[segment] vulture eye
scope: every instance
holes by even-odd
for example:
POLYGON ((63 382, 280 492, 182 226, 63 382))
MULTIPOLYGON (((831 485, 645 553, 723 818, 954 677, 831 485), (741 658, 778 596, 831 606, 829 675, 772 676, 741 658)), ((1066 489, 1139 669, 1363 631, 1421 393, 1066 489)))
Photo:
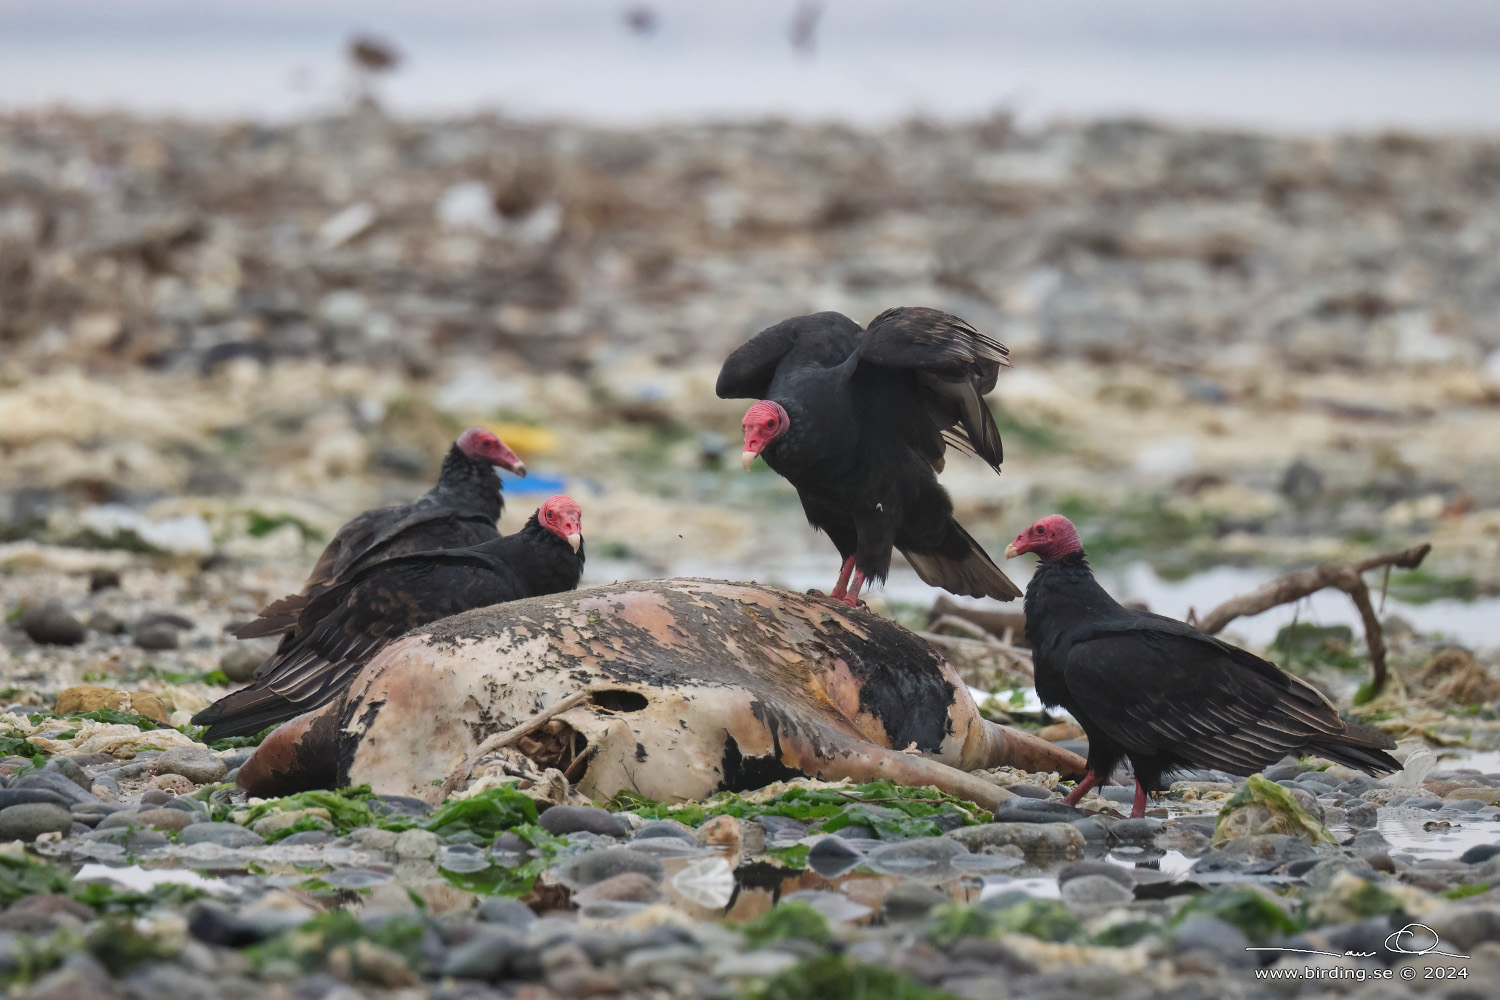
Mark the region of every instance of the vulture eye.
POLYGON ((1046 530, 1044 526, 1036 526, 1034 529, 1035 533, 1039 535, 1045 534, 1046 530))
POLYGON ((546 515, 549 520, 554 520, 555 512, 549 510, 546 515))
POLYGON ((775 427, 776 422, 774 418, 766 420, 765 426, 767 429, 771 429, 775 427))

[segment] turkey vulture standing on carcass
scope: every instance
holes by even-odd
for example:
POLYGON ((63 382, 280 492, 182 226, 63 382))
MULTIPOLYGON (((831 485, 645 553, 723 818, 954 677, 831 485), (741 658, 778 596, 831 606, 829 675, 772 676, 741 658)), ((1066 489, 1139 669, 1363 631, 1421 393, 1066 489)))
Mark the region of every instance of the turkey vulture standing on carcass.
POLYGON ((953 315, 924 308, 894 308, 881 313, 865 331, 840 313, 826 312, 786 320, 760 333, 729 356, 721 370, 715 391, 722 398, 756 398, 743 419, 745 468, 759 455, 796 488, 810 523, 830 536, 844 561, 837 584, 829 596, 854 607, 866 579, 886 579, 893 547, 901 550, 923 581, 956 594, 1010 600, 1022 594, 954 518, 952 501, 937 480, 949 444, 977 455, 998 472, 1003 457, 999 434, 983 396, 993 388, 1008 351, 953 315))
POLYGON ((1042 560, 1025 593, 1025 634, 1033 652, 1037 694, 1046 705, 1066 707, 1088 735, 1088 774, 1064 800, 1075 805, 1092 786, 1105 782, 1122 757, 1130 760, 1137 782, 1132 817, 1144 816, 1147 793, 1163 788, 1163 775, 1180 769, 1211 768, 1246 776, 1278 762, 1288 754, 1315 754, 1377 776, 1402 769, 1386 751, 1396 746, 1388 735, 1342 720, 1333 705, 1314 687, 1269 662, 1174 619, 1120 606, 1094 579, 1073 524, 1059 514, 1038 520, 1006 548, 1007 558, 1033 551, 1042 560))
POLYGON ((472 546, 498 538, 496 523, 503 509, 503 497, 495 470, 497 466, 524 477, 527 467, 499 437, 482 427, 470 427, 461 434, 445 457, 436 486, 410 505, 370 509, 346 523, 326 546, 300 592, 267 605, 258 618, 237 629, 235 636, 244 639, 295 632, 299 617, 309 601, 378 560, 414 552, 472 546))
POLYGON ((255 732, 317 708, 338 695, 374 654, 409 630, 461 612, 503 602, 573 590, 580 580, 584 559, 579 505, 568 496, 550 497, 518 532, 467 548, 443 549, 400 556, 367 566, 345 582, 307 601, 293 633, 258 671, 254 684, 224 697, 194 717, 195 724, 210 725, 205 741, 255 732))

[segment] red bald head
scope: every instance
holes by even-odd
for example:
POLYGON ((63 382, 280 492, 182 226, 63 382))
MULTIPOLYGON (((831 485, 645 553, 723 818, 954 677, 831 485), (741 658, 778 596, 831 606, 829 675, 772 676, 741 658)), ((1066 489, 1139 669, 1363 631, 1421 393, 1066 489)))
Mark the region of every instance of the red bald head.
POLYGON ((538 522, 546 529, 569 543, 576 553, 581 543, 581 509, 578 502, 562 494, 548 498, 537 511, 538 522))
POLYGON ((756 457, 769 445, 785 434, 791 425, 786 409, 774 401, 760 400, 751 405, 742 420, 744 435, 744 448, 742 454, 742 465, 747 471, 756 457))
POLYGON ((1044 561, 1056 560, 1073 553, 1083 551, 1076 527, 1064 516, 1055 514, 1041 518, 1029 528, 1018 535, 1005 551, 1006 558, 1011 558, 1027 552, 1034 552, 1044 561))
POLYGON ((465 430, 457 440, 457 446, 469 458, 506 469, 522 477, 526 476, 526 467, 516 454, 494 433, 484 428, 475 426, 465 430))

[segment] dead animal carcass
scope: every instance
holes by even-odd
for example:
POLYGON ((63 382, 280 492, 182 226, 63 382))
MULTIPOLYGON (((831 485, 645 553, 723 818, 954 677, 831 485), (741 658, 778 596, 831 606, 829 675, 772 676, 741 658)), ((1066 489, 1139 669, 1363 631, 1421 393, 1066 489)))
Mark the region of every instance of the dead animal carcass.
POLYGON ((239 785, 259 797, 368 782, 378 792, 438 800, 443 783, 489 736, 516 726, 575 694, 575 703, 514 743, 538 766, 560 769, 585 794, 600 801, 625 788, 659 800, 697 799, 721 790, 745 790, 798 775, 931 785, 991 807, 1011 794, 965 771, 1006 764, 1029 770, 1082 773, 1080 757, 1025 733, 983 720, 963 682, 939 653, 905 628, 873 614, 764 586, 695 580, 626 583, 488 607, 443 620, 404 637, 373 658, 343 698, 278 729, 240 771, 239 785))

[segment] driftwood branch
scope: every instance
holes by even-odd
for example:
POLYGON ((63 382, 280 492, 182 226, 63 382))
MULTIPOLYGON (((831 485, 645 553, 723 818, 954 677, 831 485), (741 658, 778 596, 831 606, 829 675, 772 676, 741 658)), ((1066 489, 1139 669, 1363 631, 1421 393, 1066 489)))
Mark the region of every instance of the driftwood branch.
POLYGON ((483 757, 535 731, 556 716, 583 703, 587 695, 586 691, 577 691, 566 698, 539 712, 521 724, 492 735, 481 742, 459 767, 443 783, 440 799, 445 799, 465 783, 475 767, 483 757))
POLYGON ((1025 647, 1024 628, 1025 622, 1024 613, 1013 611, 1001 611, 972 608, 959 603, 945 595, 940 595, 929 613, 928 630, 934 631, 943 619, 960 619, 977 627, 992 635, 1004 638, 1008 631, 1014 639, 1010 644, 1025 647))
POLYGON ((972 639, 929 632, 917 632, 919 637, 938 647, 981 654, 995 654, 1001 656, 1022 679, 1033 684, 1034 672, 1030 649, 1003 643, 986 633, 984 639, 972 639))
POLYGON ((1295 602, 1325 588, 1336 588, 1348 594, 1361 615, 1372 663, 1372 692, 1379 693, 1386 681, 1386 657, 1382 630, 1362 574, 1373 569, 1396 567, 1409 570, 1418 567, 1431 549, 1431 544, 1424 544, 1400 551, 1379 555, 1348 565, 1326 564, 1288 574, 1271 581, 1254 591, 1225 601, 1193 623, 1204 632, 1215 635, 1236 618, 1256 615, 1275 607, 1295 602))

